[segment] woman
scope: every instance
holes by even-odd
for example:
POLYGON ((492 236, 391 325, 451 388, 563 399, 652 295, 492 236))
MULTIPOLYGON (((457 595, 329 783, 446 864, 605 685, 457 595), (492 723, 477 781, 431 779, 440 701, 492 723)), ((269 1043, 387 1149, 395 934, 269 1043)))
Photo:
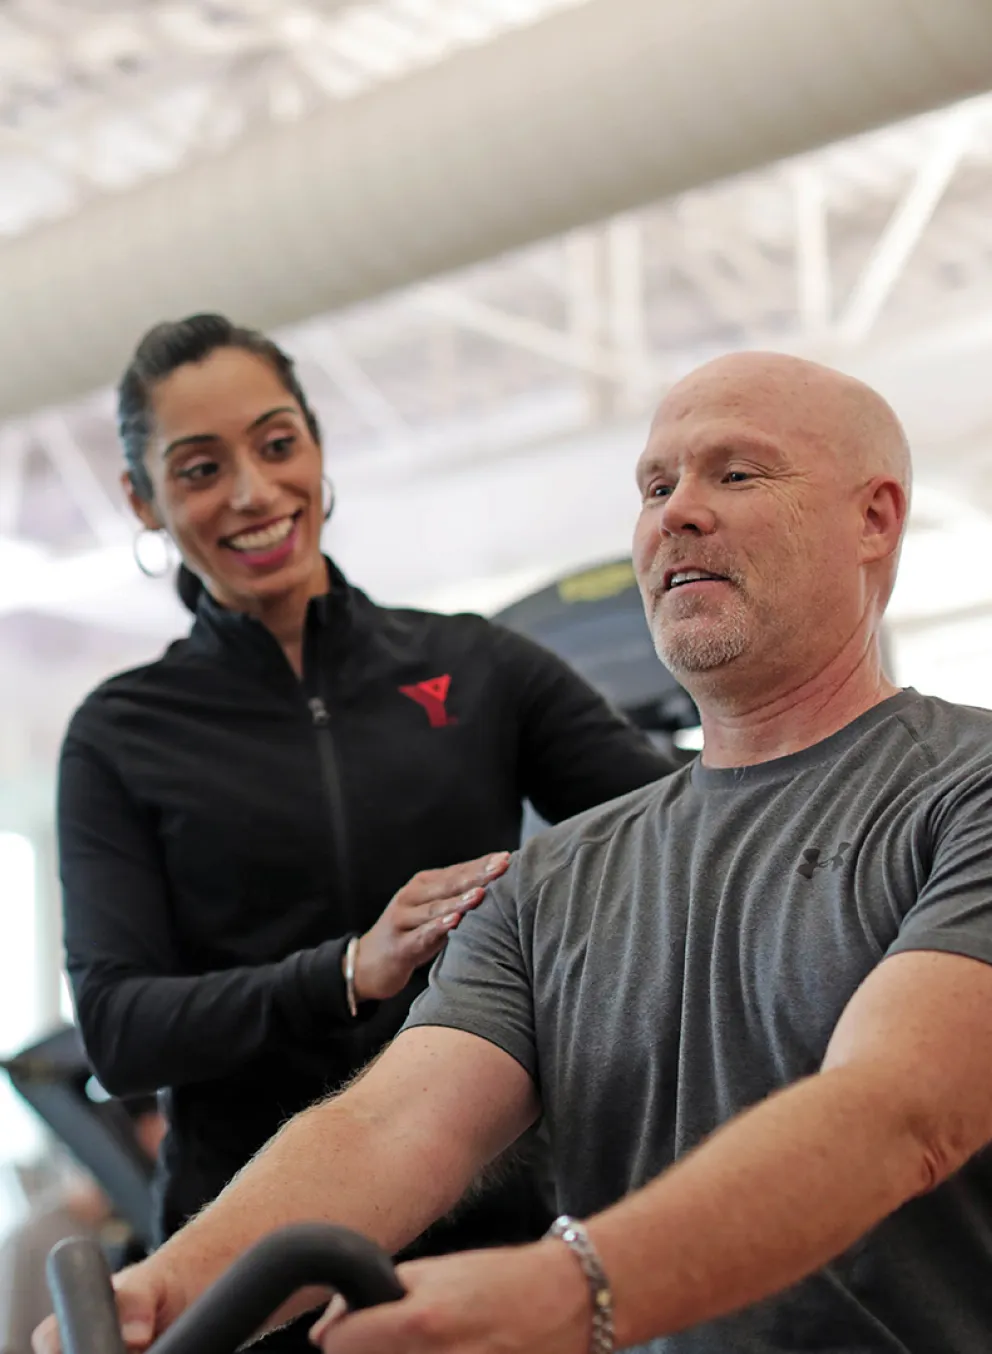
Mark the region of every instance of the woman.
MULTIPOLYGON (((640 734, 623 722, 565 665, 534 644, 476 616, 446 616, 377 607, 320 554, 325 511, 320 431, 289 359, 269 340, 216 316, 198 316, 152 329, 142 342, 119 387, 119 424, 126 458, 125 489, 144 530, 167 532, 181 554, 180 594, 196 615, 191 634, 147 667, 114 677, 89 696, 70 722, 60 767, 59 828, 67 960, 81 1030, 99 1080, 116 1095, 165 1088, 169 1127, 162 1163, 161 1227, 166 1236, 214 1196, 287 1117, 352 1076, 396 1031, 447 935, 501 872, 518 841, 524 797, 553 822, 648 782, 672 769, 640 734)), ((430 1248, 528 1239, 545 1224, 532 1183, 517 1176, 429 1238, 430 1248)))

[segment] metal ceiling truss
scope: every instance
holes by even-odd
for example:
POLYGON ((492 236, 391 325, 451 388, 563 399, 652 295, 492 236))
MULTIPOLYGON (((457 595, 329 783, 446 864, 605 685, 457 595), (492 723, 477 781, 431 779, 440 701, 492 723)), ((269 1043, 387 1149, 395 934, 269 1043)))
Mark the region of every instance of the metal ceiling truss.
MULTIPOLYGON (((863 355, 909 353, 939 365, 992 342, 992 98, 985 97, 779 165, 681 194, 675 199, 343 314, 317 317, 283 336, 315 378, 314 399, 337 457, 391 459, 413 475, 423 463, 479 467, 499 448, 541 441, 646 414, 662 389, 695 362, 728 347, 763 345, 803 352, 850 367, 863 355)), ((116 0, 9 0, 0 12, 0 161, 21 193, 20 208, 0 191, 0 228, 14 229, 217 150, 252 129, 302 116, 318 101, 345 98, 582 0, 322 0, 152 0, 138 7, 116 0), (34 198, 25 188, 27 167, 50 178, 34 198)), ((0 548, 82 574, 90 551, 109 569, 130 532, 116 494, 117 456, 109 400, 41 413, 0 430, 0 548), (80 530, 67 542, 64 509, 25 513, 41 493, 38 447, 54 481, 45 491, 69 502, 80 530)), ((979 438, 972 438, 958 493, 966 499, 979 483, 991 508, 992 492, 979 438)), ((0 594, 0 611, 18 610, 40 593, 10 569, 0 594)))
POLYGON ((252 132, 299 119, 326 102, 352 98, 377 85, 407 74, 584 0, 308 0, 151 0, 139 5, 116 0, 9 0, 0 10, 0 169, 9 186, 0 199, 0 234, 21 232, 37 222, 66 214, 100 194, 120 190, 215 153, 252 132))

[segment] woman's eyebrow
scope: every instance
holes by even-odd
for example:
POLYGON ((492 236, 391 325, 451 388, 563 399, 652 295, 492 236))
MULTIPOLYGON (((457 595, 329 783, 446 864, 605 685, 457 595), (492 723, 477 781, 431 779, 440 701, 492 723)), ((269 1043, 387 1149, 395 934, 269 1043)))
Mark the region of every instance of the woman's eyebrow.
MULTIPOLYGON (((162 457, 167 457, 176 449, 183 446, 211 444, 221 439, 214 433, 197 433, 178 438, 169 444, 165 449, 162 457)), ((248 425, 246 432, 252 432, 267 421, 280 414, 296 415, 298 411, 291 406, 278 406, 261 414, 248 425)))

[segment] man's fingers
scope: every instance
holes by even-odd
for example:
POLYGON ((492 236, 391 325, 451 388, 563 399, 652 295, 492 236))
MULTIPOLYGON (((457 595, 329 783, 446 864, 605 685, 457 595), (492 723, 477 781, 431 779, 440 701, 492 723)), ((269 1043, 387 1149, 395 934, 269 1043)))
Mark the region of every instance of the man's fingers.
POLYGON ((130 1276, 126 1271, 114 1277, 115 1294, 122 1337, 128 1350, 143 1351, 152 1343, 156 1333, 156 1305, 154 1293, 141 1286, 129 1287, 130 1276))
POLYGON ((321 1335, 319 1344, 324 1354, 382 1354, 386 1350, 418 1351, 427 1347, 416 1322, 411 1323, 407 1314, 405 1302, 391 1302, 352 1314, 330 1324, 321 1335))
POLYGON ((311 1343, 318 1345, 327 1331, 347 1313, 348 1309, 346 1300, 338 1293, 330 1302, 321 1316, 309 1331, 309 1339, 311 1343))
POLYGON ((125 1307, 120 1307, 119 1312, 122 1338, 128 1350, 144 1351, 153 1341, 155 1333, 154 1315, 143 1311, 127 1311, 125 1307))
POLYGON ((32 1335, 32 1347, 35 1354, 60 1354, 61 1346, 58 1326, 54 1316, 50 1316, 37 1327, 32 1335))
MULTIPOLYGON (((129 1350, 142 1351, 152 1344, 155 1333, 155 1314, 147 1302, 136 1298, 125 1291, 117 1294, 118 1316, 124 1343, 129 1350)), ((32 1348, 35 1354, 62 1354, 60 1331, 55 1316, 50 1316, 32 1334, 32 1348)))

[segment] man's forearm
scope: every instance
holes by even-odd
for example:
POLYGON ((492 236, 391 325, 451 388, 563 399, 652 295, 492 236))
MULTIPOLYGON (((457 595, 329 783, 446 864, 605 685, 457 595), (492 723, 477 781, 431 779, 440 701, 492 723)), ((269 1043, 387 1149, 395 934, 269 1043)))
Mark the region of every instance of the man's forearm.
POLYGON ((613 1285, 619 1348, 709 1321, 786 1288, 839 1254, 891 1212, 932 1183, 924 1151, 909 1123, 893 1110, 892 1096, 863 1072, 839 1067, 786 1089, 725 1126, 697 1150, 650 1185, 592 1220, 589 1229, 613 1285))
MULTIPOLYGON (((438 1157, 439 1138, 421 1132, 416 1122, 405 1125, 398 1110, 389 1121, 365 1106, 359 1085, 340 1097, 298 1115, 244 1169, 215 1201, 160 1249, 148 1263, 166 1267, 189 1303, 250 1246, 281 1226, 307 1221, 326 1221, 359 1230, 392 1253, 416 1238, 427 1226, 457 1203, 472 1174, 463 1179, 457 1149, 445 1142, 443 1166, 438 1157)), ((282 1321, 312 1306, 320 1294, 304 1294, 280 1314, 282 1321)))

